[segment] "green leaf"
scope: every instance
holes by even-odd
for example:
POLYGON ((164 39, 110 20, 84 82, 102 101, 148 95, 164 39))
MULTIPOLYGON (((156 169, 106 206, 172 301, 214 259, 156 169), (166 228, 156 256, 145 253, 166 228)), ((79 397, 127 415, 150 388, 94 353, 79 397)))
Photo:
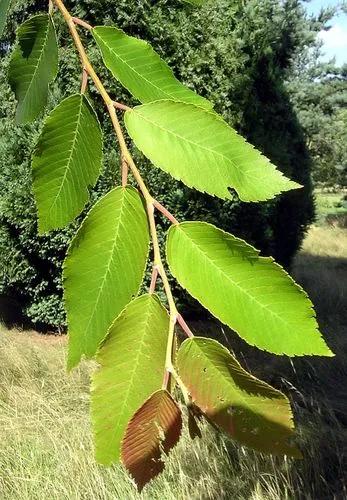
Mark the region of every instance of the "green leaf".
POLYGON ((29 19, 20 26, 17 32, 18 43, 12 55, 9 71, 9 81, 18 101, 16 116, 17 123, 26 123, 34 120, 46 105, 48 93, 48 85, 55 78, 58 68, 58 52, 56 36, 54 26, 50 16, 41 14, 34 16, 29 19))
POLYGON ((77 364, 83 354, 88 358, 94 356, 100 342, 105 336, 110 325, 114 319, 138 292, 142 281, 148 254, 149 234, 147 218, 141 197, 135 189, 118 187, 112 190, 97 202, 83 222, 69 248, 63 271, 65 304, 67 313, 69 336, 69 346, 68 367, 72 368, 77 364))
POLYGON ((126 88, 140 101, 144 103, 164 99, 172 99, 195 104, 208 109, 213 108, 211 103, 186 87, 175 78, 172 71, 169 67, 152 48, 147 42, 127 35, 121 30, 113 27, 105 27, 101 26, 93 29, 93 35, 101 51, 105 65, 120 82, 126 88))
POLYGON ((12 0, 0 0, 0 38, 2 37, 6 23, 7 14, 8 12, 11 1, 12 0))
POLYGON ((165 390, 160 390, 152 394, 149 398, 134 415, 128 425, 126 431, 122 444, 122 461, 128 471, 134 479, 140 492, 146 484, 163 471, 165 464, 163 459, 178 442, 181 434, 182 426, 182 418, 180 409, 169 393, 165 390))
POLYGON ((195 337, 184 341, 178 352, 177 361, 180 377, 190 393, 193 401, 211 421, 219 426, 234 439, 242 444, 263 452, 278 454, 285 454, 299 458, 301 454, 297 448, 288 442, 293 433, 292 415, 288 399, 280 392, 245 371, 227 349, 214 340, 205 338, 195 337))
POLYGON ((128 132, 138 148, 158 167, 189 186, 224 199, 232 198, 229 188, 234 188, 242 201, 256 201, 267 200, 284 191, 299 187, 299 185, 283 176, 270 162, 240 136, 217 114, 189 104, 169 101, 161 101, 136 107, 125 113, 125 121, 128 132))
POLYGON ((101 366, 93 376, 92 387, 92 417, 95 437, 96 457, 99 462, 106 465, 119 461, 120 457, 121 443, 128 424, 134 414, 152 393, 160 389, 162 384, 165 365, 165 356, 169 322, 168 314, 156 296, 147 294, 139 297, 129 304, 112 325, 106 338, 97 355, 97 361, 101 366))
POLYGON ((89 199, 89 193, 88 188, 94 186, 101 170, 102 154, 102 135, 96 114, 84 95, 78 94, 69 97, 60 103, 53 111, 47 119, 33 156, 33 183, 39 218, 39 231, 42 233, 49 230, 63 227, 79 214, 89 199))
POLYGON ((259 257, 259 252, 245 242, 209 224, 201 222, 188 222, 170 227, 167 242, 167 257, 172 274, 185 289, 219 319, 234 330, 250 344, 276 354, 299 355, 308 355, 313 354, 327 356, 333 355, 320 335, 312 304, 306 294, 278 264, 268 257, 259 257))

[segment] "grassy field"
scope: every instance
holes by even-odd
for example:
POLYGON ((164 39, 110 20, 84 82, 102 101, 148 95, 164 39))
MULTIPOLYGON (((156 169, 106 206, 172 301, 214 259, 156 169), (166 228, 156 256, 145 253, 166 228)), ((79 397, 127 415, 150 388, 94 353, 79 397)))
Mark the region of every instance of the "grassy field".
POLYGON ((325 223, 327 217, 331 219, 341 219, 347 217, 347 195, 346 191, 328 192, 321 190, 317 189, 314 194, 315 198, 316 211, 317 215, 317 219, 318 223, 323 224, 325 223))
MULTIPOLYGON (((312 228, 295 263, 293 273, 309 292, 316 305, 323 332, 337 355, 332 359, 296 359, 292 361, 258 352, 237 340, 234 335, 219 328, 217 332, 235 351, 244 365, 287 393, 292 398, 298 429, 298 442, 305 458, 301 461, 276 459, 258 454, 233 444, 216 434, 213 429, 204 429, 204 440, 190 442, 185 433, 180 443, 168 459, 167 469, 157 481, 145 489, 142 496, 138 495, 121 467, 105 468, 97 466, 94 461, 89 419, 89 376, 93 366, 84 364, 70 375, 65 372, 66 340, 62 337, 40 336, 34 332, 0 331, 0 500, 82 499, 123 500, 140 498, 157 500, 202 499, 265 500, 305 499, 309 500, 342 499, 347 497, 346 483, 347 421, 346 403, 347 389, 347 316, 346 306, 347 288, 347 231, 325 227, 312 228)), ((206 325, 196 325, 201 331, 206 325)))

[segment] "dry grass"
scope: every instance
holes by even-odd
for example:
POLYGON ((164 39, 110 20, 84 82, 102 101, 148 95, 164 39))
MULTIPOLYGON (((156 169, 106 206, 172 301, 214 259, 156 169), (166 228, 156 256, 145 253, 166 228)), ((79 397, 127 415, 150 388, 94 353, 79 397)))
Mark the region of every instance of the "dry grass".
POLYGON ((290 463, 255 454, 239 447, 228 445, 228 452, 223 438, 210 429, 205 429, 203 440, 191 443, 186 434, 169 458, 166 472, 140 496, 136 492, 121 467, 105 468, 95 465, 89 422, 89 382, 90 366, 84 364, 71 375, 67 375, 65 369, 65 340, 60 338, 40 337, 36 334, 2 331, 0 346, 0 500, 40 500, 47 497, 51 500, 74 499, 134 499, 139 498, 164 500, 191 499, 217 499, 230 498, 241 499, 290 498, 290 463))
MULTIPOLYGON (((343 229, 313 226, 306 240, 302 250, 298 255, 294 264, 294 275, 298 279, 305 289, 309 290, 310 296, 314 303, 321 323, 337 327, 342 326, 347 324, 347 230, 343 229)), ((346 331, 343 339, 340 335, 339 344, 347 341, 346 331)))
MULTIPOLYGON (((204 440, 191 442, 185 434, 168 461, 166 472, 139 497, 121 467, 106 468, 95 465, 89 422, 89 377, 92 366, 84 364, 68 376, 65 370, 65 338, 43 337, 33 333, 0 331, 0 500, 66 500, 105 500, 152 499, 169 500, 190 499, 279 500, 303 499, 307 500, 342 499, 347 497, 344 474, 346 467, 347 417, 345 404, 347 393, 346 343, 347 331, 343 324, 345 312, 346 284, 341 283, 346 276, 346 232, 334 229, 312 229, 306 241, 303 251, 296 260, 294 273, 310 292, 316 303, 325 334, 337 354, 336 358, 327 360, 296 360, 292 362, 257 352, 242 344, 234 348, 245 365, 245 359, 254 372, 261 375, 278 387, 282 387, 292 398, 297 417, 299 441, 305 460, 297 462, 266 457, 234 445, 210 429, 204 429, 204 440)), ((233 348, 235 339, 232 335, 233 348)))

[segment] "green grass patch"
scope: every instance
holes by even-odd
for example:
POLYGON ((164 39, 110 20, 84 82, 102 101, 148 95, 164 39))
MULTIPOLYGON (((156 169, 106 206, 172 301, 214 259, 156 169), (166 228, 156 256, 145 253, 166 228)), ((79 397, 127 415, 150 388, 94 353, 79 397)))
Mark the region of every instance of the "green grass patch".
POLYGON ((316 189, 314 193, 317 217, 317 223, 325 223, 327 216, 336 215, 337 217, 342 216, 347 213, 347 192, 340 191, 338 192, 328 192, 321 190, 316 189))

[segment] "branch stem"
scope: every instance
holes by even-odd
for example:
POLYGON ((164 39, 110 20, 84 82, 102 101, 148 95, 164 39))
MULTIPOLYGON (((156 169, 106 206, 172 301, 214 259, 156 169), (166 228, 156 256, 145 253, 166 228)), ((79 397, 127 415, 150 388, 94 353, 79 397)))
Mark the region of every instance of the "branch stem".
POLYGON ((157 280, 159 275, 157 266, 154 265, 152 270, 151 281, 149 291, 150 294, 153 294, 155 290, 157 280))
POLYGON ((154 212, 154 206, 160 211, 173 223, 177 224, 178 222, 163 206, 152 197, 130 153, 125 140, 121 126, 116 113, 116 108, 128 111, 130 108, 117 102, 112 100, 89 60, 75 25, 79 25, 91 30, 92 28, 88 23, 72 16, 66 8, 62 0, 53 0, 53 1, 63 16, 68 26, 77 50, 79 54, 83 70, 85 70, 93 81, 102 98, 108 110, 119 145, 121 153, 122 159, 130 169, 140 189, 145 200, 154 252, 154 265, 162 280, 164 289, 167 297, 170 315, 170 326, 168 335, 165 368, 170 373, 175 373, 172 361, 172 354, 175 331, 175 326, 178 314, 175 304, 166 272, 162 262, 155 221, 154 212))
POLYGON ((123 111, 128 111, 132 109, 132 108, 122 103, 115 101, 113 101, 113 104, 116 109, 119 109, 123 111))
POLYGON ((181 390, 185 403, 188 407, 191 403, 189 391, 178 374, 174 367, 173 366, 167 371, 173 376, 181 390))

